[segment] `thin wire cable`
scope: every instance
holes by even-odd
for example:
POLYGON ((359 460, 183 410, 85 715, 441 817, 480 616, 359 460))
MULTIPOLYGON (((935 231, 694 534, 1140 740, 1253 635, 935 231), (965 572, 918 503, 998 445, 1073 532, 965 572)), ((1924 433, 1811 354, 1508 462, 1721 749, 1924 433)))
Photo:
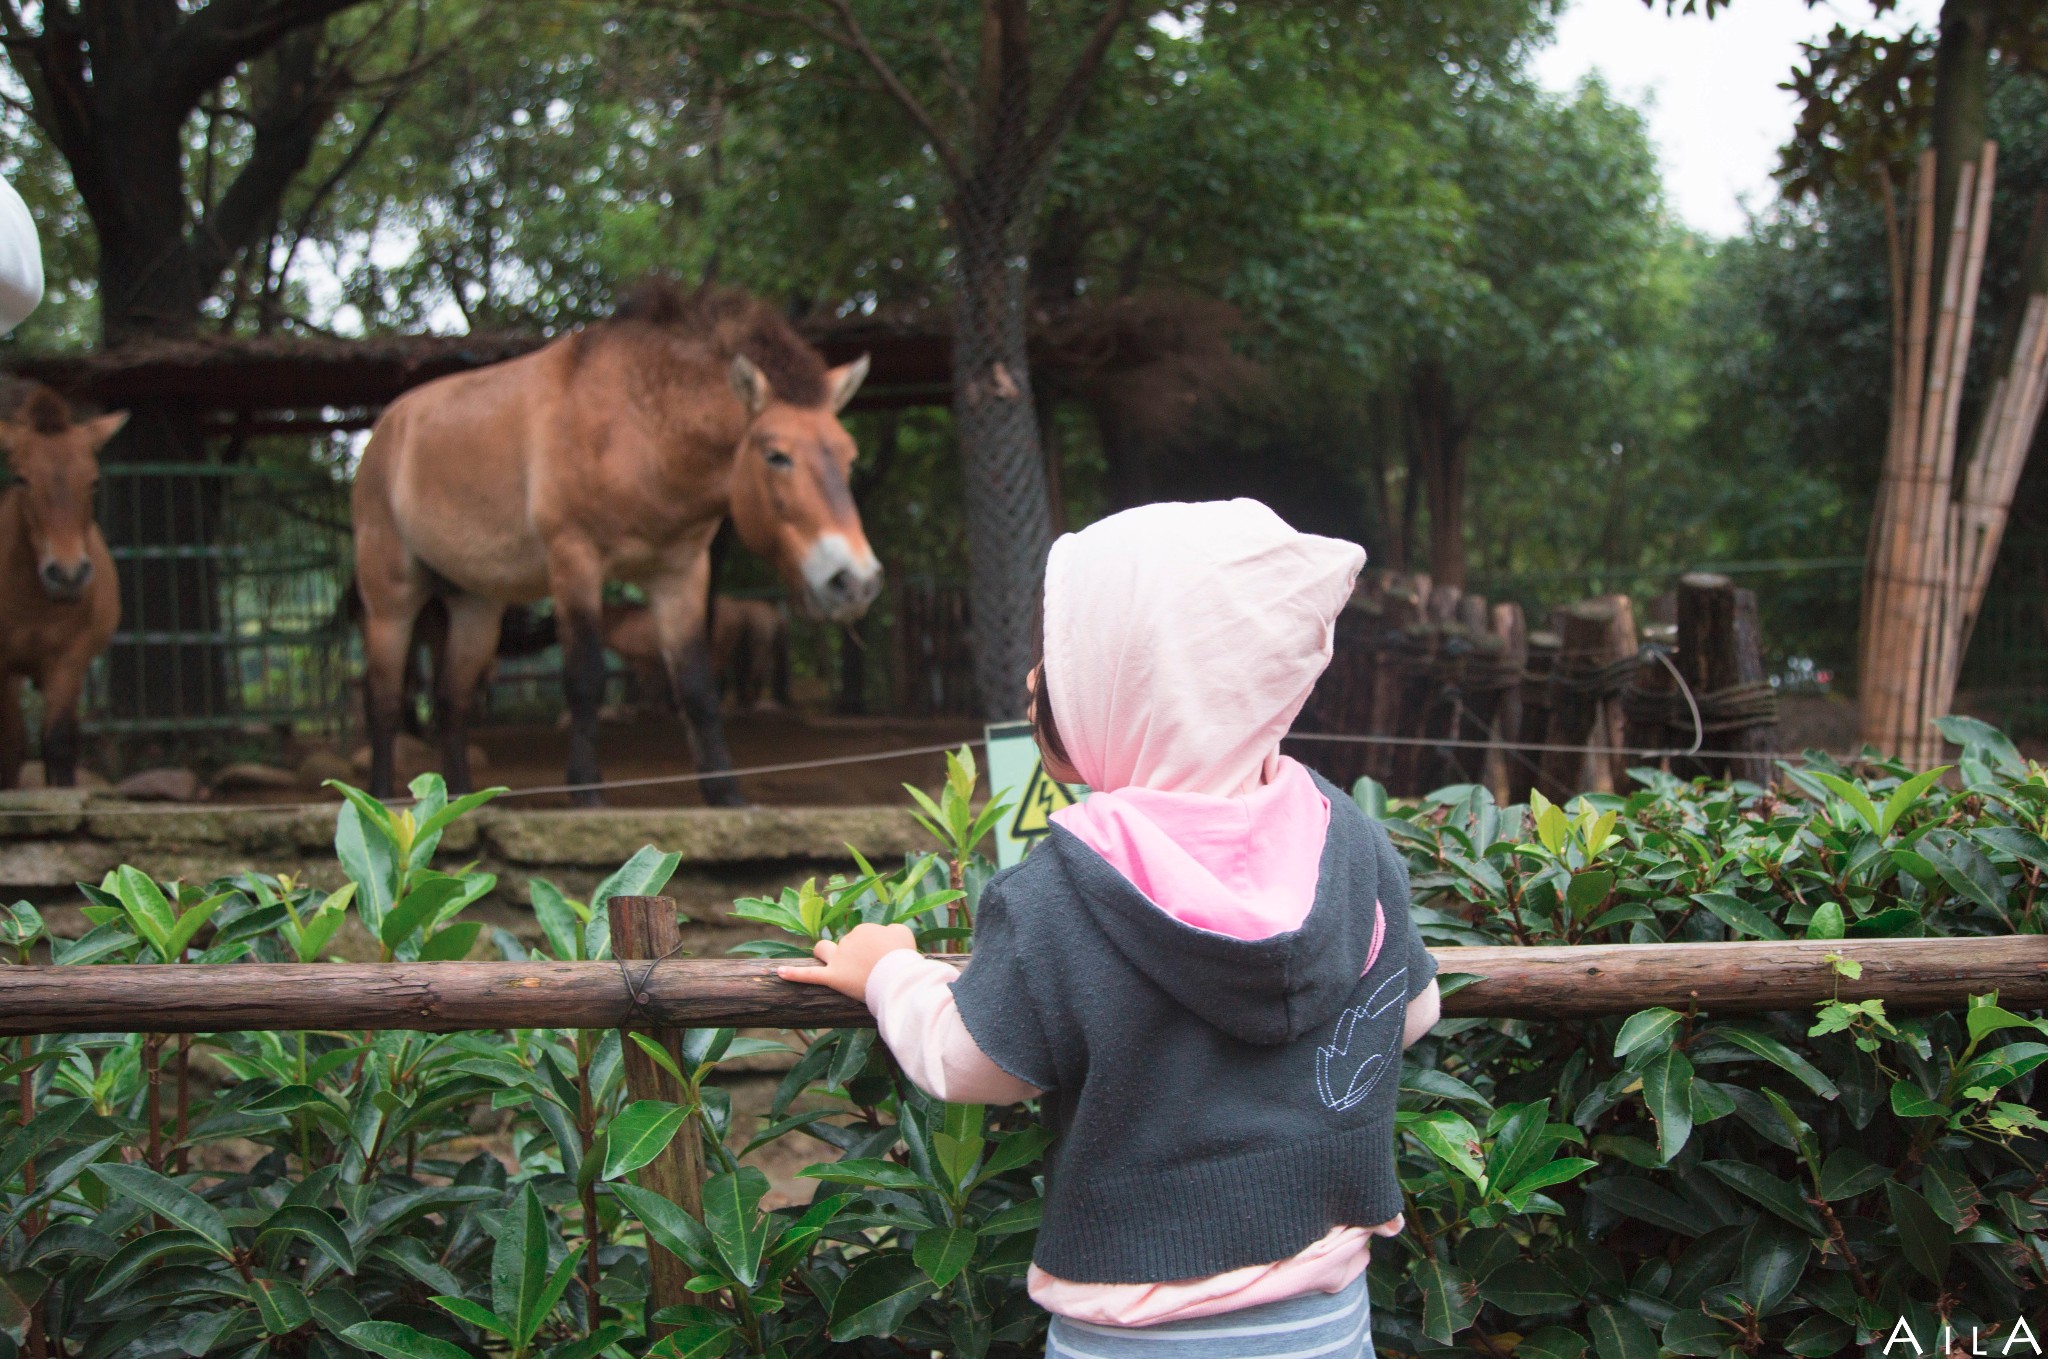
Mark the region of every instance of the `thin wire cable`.
MULTIPOLYGON (((589 784, 563 784, 511 789, 499 795, 503 798, 636 788, 696 782, 715 777, 741 777, 833 767, 952 752, 963 747, 985 747, 985 738, 975 737, 959 741, 726 770, 702 771, 589 784)), ((111 814, 123 816, 187 814, 200 807, 277 815, 336 809, 338 801, 268 804, 236 804, 104 805, 87 809, 94 814, 111 814)), ((74 814, 72 809, 56 807, 0 808, 0 817, 48 817, 74 814)), ((412 799, 384 799, 388 806, 412 806, 412 799)))
MULTIPOLYGON (((1687 749, 1465 739, 1449 737, 1403 737, 1387 735, 1289 732, 1283 740, 1454 749, 1501 749, 1512 752, 1604 754, 1663 758, 1710 757, 1802 760, 1808 752, 1721 750, 1703 749, 1704 729, 1699 709, 1682 675, 1678 679, 1696 728, 1693 745, 1687 749)), ((963 747, 985 747, 984 737, 958 741, 717 771, 702 771, 593 783, 547 785, 506 790, 499 799, 680 785, 717 777, 736 778, 837 767, 952 752, 963 747)), ((334 810, 336 801, 227 805, 234 810, 267 816, 334 810)), ((132 816, 189 814, 198 804, 103 806, 92 810, 97 814, 132 816)), ((71 815, 70 809, 53 807, 0 807, 0 817, 19 818, 71 815)), ((410 805, 410 799, 388 799, 389 806, 410 805)), ((1851 760, 1859 757, 1828 752, 1831 758, 1851 760)))

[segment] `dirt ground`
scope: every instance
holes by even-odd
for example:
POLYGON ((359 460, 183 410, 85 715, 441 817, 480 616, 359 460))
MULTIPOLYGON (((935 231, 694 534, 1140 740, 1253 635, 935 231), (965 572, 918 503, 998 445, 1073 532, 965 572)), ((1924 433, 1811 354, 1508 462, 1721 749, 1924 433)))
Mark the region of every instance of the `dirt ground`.
MULTIPOLYGON (((724 725, 736 768, 741 769, 960 743, 979 738, 983 725, 976 719, 859 718, 790 710, 728 714, 724 725)), ((749 801, 766 806, 868 805, 900 803, 905 781, 930 789, 944 779, 944 755, 928 753, 802 770, 743 776, 740 790, 749 801)), ((502 784, 516 791, 561 785, 565 777, 569 733, 555 724, 487 724, 473 731, 473 751, 483 757, 473 770, 480 784, 502 784)), ((695 770, 688 731, 681 722, 657 715, 602 724, 599 739, 600 763, 606 782, 667 778, 695 770)), ((606 804, 613 807, 702 806, 703 800, 694 781, 609 789, 606 804)), ((302 802, 310 796, 304 788, 246 788, 216 792, 216 801, 253 805, 302 802)), ((525 809, 568 806, 566 794, 544 793, 507 799, 504 805, 525 809)), ((437 754, 410 744, 407 748, 427 767, 438 767, 437 754)))
MULTIPOLYGON (((782 711, 731 713, 725 726, 736 767, 742 769, 957 744, 980 738, 982 722, 971 718, 844 717, 801 707, 782 711)), ((922 754, 742 776, 741 789, 748 801, 765 806, 875 805, 901 803, 904 782, 933 790, 944 777, 943 755, 922 754)), ((568 736, 561 726, 547 723, 485 724, 473 733, 479 782, 523 790, 548 788, 564 781, 568 736)), ((688 732, 680 721, 652 714, 602 724, 599 759, 607 782, 663 779, 695 770, 688 732)), ((1789 752, 1815 748, 1845 755, 1857 747, 1856 707, 1852 701, 1830 696, 1788 695, 1781 698, 1778 749, 1789 752)), ((696 783, 683 781, 611 789, 606 804, 616 807, 683 807, 704 805, 696 783)), ((254 805, 302 802, 332 796, 311 780, 294 787, 218 789, 216 801, 254 805)), ((568 806, 566 794, 537 793, 505 799, 504 806, 535 809, 568 806)), ((439 765, 435 751, 411 741, 413 767, 400 770, 406 775, 439 765)), ((2025 754, 2048 761, 2048 739, 2021 740, 2025 754)), ((360 783, 368 770, 361 762, 350 777, 360 783)), ((332 757, 363 753, 333 750, 332 757)))

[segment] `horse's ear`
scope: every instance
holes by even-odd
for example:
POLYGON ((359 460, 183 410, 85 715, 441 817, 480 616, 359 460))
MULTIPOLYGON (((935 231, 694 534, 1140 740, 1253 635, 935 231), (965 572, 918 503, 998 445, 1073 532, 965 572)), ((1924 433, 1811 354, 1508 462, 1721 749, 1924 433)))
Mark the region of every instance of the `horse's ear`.
POLYGON ((731 363, 728 376, 732 389, 746 407, 750 415, 757 416, 766 408, 773 395, 772 388, 765 374, 746 355, 736 354, 731 363))
POLYGON ((116 411, 82 423, 79 427, 85 432, 89 447, 96 452, 114 437, 125 425, 129 418, 129 411, 116 411))
POLYGON ((871 359, 870 355, 864 353, 858 359, 830 370, 827 375, 830 407, 835 414, 842 411, 857 392, 869 372, 871 359))

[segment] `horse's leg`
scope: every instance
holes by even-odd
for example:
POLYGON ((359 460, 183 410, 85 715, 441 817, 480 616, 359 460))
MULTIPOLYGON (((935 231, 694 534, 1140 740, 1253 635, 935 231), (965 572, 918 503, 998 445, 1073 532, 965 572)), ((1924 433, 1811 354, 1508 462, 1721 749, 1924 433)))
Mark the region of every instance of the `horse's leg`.
MULTIPOLYGON (((549 546, 549 575, 563 660, 564 694, 571 721, 567 782, 572 785, 596 785, 602 781, 597 754, 597 734, 606 676, 602 619, 602 568, 597 551, 586 542, 561 539, 549 546)), ((589 787, 571 794, 572 806, 602 806, 602 791, 589 787)))
POLYGON ((364 694, 366 732, 371 752, 370 793, 379 798, 392 797, 396 790, 395 745, 407 690, 406 675, 415 620, 426 596, 422 585, 402 566, 392 571, 363 570, 358 580, 365 604, 362 622, 365 659, 364 694))
POLYGON ((75 785, 79 743, 78 708, 91 655, 87 654, 65 654, 54 658, 37 681, 44 700, 44 712, 41 736, 41 751, 47 787, 71 787, 75 785))
MULTIPOLYGON (((779 615, 771 632, 772 678, 772 694, 775 706, 785 709, 793 707, 790 683, 790 648, 788 627, 779 615)), ((851 635, 847 644, 853 644, 851 635)))
POLYGON ((473 790, 469 763, 467 725, 483 676, 495 658, 504 605, 479 596, 462 594, 444 598, 447 628, 436 666, 437 720, 443 745, 443 772, 450 794, 459 796, 473 790))
MULTIPOLYGON (((646 585, 660 650, 669 704, 689 721, 699 773, 718 773, 733 768, 722 727, 719 686, 705 629, 710 565, 708 554, 700 551, 671 573, 646 585)), ((736 780, 729 775, 700 779, 700 788, 707 804, 717 806, 745 806, 736 780)))
POLYGON ((26 754, 26 726, 20 699, 20 678, 0 673, 0 791, 19 787, 20 768, 26 754))

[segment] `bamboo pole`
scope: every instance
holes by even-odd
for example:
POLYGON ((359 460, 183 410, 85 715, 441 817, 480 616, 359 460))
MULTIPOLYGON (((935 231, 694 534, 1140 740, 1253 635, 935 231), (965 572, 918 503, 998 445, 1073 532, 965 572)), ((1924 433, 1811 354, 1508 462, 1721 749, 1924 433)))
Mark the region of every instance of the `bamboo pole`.
POLYGON ((1951 394, 1961 386, 1955 370, 1957 349, 1967 355, 1967 338, 1959 332, 1963 276, 1967 266, 1970 210, 1977 167, 1964 165, 1945 250, 1935 334, 1922 387, 1912 473, 1905 484, 1906 534, 1902 550, 1891 563, 1903 586, 1894 596, 1898 629, 1893 641, 1898 671, 1894 727, 1887 746, 1913 765, 1928 764, 1924 692, 1938 629, 1940 567, 1945 545, 1950 493, 1942 444, 1951 394))
POLYGON ((1920 687, 1916 733, 1920 764, 1930 765, 1939 759, 1941 745, 1932 722, 1945 714, 1947 684, 1958 662, 1959 603, 1956 588, 1961 568, 1959 507, 1954 489, 1961 400, 1972 342, 1990 221, 1998 144, 1986 141, 1979 165, 1964 165, 1958 200, 1958 225, 1962 225, 1964 203, 1968 203, 1968 251, 1960 283, 1960 299, 1945 381, 1943 411, 1936 441, 1936 464, 1933 480, 1938 499, 1932 510, 1937 531, 1927 550, 1932 561, 1935 608, 1926 622, 1928 663, 1920 687))
MULTIPOLYGON (((642 1003, 630 1001, 618 964, 610 962, 20 966, 0 966, 0 1034, 373 1030, 454 1031, 503 1028, 728 1027, 820 1028, 871 1024, 866 1008, 829 990, 781 981, 774 960, 670 958, 647 966, 642 1003)), ((2048 1007, 2048 935, 2006 937, 1431 949, 1442 972, 1480 978, 1445 997, 1445 1014, 1542 1019, 1626 1014, 1659 1004, 1731 1012, 1797 1009, 1828 998, 1881 998, 1904 1007, 1947 1008, 1995 988, 2011 1009, 2048 1007), (1861 979, 1842 977, 1825 959, 1834 953, 1862 964, 1861 979)))
POLYGON ((1902 620, 1898 598, 1905 586, 1897 577, 1896 564, 1905 558, 1911 531, 1907 518, 1913 503, 1910 484, 1916 464, 1920 406, 1922 400, 1931 285, 1934 207, 1934 157, 1930 150, 1921 155, 1910 187, 1914 218, 1909 240, 1912 260, 1901 358, 1897 361, 1886 460, 1873 527, 1859 660, 1863 738, 1886 748, 1894 745, 1901 722, 1903 703, 1895 637, 1912 621, 1909 608, 1902 620))

